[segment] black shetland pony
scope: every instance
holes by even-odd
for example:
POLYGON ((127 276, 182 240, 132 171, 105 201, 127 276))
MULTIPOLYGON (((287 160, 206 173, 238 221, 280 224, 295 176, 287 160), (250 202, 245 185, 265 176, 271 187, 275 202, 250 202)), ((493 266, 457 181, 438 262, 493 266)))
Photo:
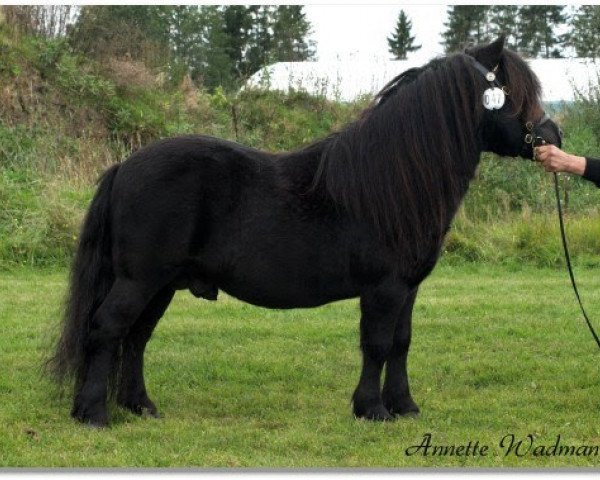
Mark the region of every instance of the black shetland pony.
POLYGON ((359 119, 339 132, 299 150, 277 154, 267 153, 215 138, 191 136, 163 140, 139 151, 104 174, 85 221, 71 277, 70 293, 61 337, 50 365, 59 379, 74 378, 75 394, 72 417, 99 427, 108 424, 107 395, 113 386, 118 404, 136 413, 158 414, 147 393, 143 376, 143 353, 151 334, 178 289, 189 289, 195 296, 216 301, 218 289, 249 303, 269 308, 313 307, 337 300, 360 296, 360 344, 363 356, 362 374, 353 396, 354 416, 380 420, 419 412, 409 392, 406 365, 411 333, 411 315, 418 287, 436 264, 445 234, 476 170, 481 152, 489 151, 506 156, 532 157, 532 146, 523 139, 532 130, 549 142, 560 145, 559 130, 553 122, 544 120, 538 81, 525 62, 513 52, 504 49, 503 37, 495 42, 430 62, 424 66, 404 72, 387 85, 359 119), (491 110, 484 108, 482 96, 491 85, 491 71, 507 94, 504 106, 491 110), (386 374, 383 389, 379 382, 385 364, 386 374))

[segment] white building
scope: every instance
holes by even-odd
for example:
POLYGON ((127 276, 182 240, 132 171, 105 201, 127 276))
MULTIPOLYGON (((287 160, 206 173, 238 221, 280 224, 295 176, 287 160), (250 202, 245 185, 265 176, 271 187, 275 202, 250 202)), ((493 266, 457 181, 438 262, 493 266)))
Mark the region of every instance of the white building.
MULTIPOLYGON (((400 73, 410 68, 420 66, 427 62, 413 60, 399 61, 372 61, 359 60, 355 61, 280 62, 271 65, 253 75, 246 85, 250 87, 286 91, 290 89, 305 91, 314 95, 323 95, 330 99, 351 101, 362 95, 372 95, 378 92, 387 82, 400 73)), ((568 59, 540 59, 530 60, 529 64, 540 80, 543 88, 543 101, 548 104, 568 103, 573 101, 577 91, 587 94, 591 88, 597 86, 599 82, 600 60, 596 59, 566 58, 568 59)))

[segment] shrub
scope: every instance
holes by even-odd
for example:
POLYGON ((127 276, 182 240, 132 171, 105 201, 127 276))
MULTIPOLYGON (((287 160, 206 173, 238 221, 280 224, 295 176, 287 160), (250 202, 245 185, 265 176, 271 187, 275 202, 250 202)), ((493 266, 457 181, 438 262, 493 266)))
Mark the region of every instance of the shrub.
MULTIPOLYGON (((250 146, 273 151, 293 149, 327 135, 355 119, 370 100, 365 98, 352 103, 335 102, 299 91, 285 93, 263 90, 246 90, 233 94, 217 87, 211 94, 188 83, 174 85, 158 81, 149 70, 131 62, 115 63, 106 67, 70 53, 63 42, 24 38, 20 43, 4 39, 0 28, 0 53, 5 61, 0 67, 0 93, 12 104, 0 110, 0 264, 28 263, 39 264, 63 263, 71 254, 79 222, 91 196, 98 173, 108 165, 125 157, 133 150, 161 137, 189 133, 199 133, 237 140, 250 146)), ((562 260, 556 220, 553 179, 534 163, 521 160, 507 159, 485 154, 474 181, 445 244, 445 261, 519 264, 524 262, 547 266, 560 264, 562 260)), ((566 199, 567 227, 574 260, 589 265, 600 263, 600 190, 578 178, 560 181, 566 199)), ((600 109, 594 97, 564 108, 560 113, 565 131, 565 149, 586 155, 600 155, 600 109)))

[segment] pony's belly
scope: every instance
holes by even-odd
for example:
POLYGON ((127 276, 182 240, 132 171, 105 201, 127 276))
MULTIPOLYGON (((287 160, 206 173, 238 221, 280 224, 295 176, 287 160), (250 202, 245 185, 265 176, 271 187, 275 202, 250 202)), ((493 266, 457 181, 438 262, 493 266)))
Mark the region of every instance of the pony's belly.
POLYGON ((358 296, 358 291, 350 285, 346 279, 323 278, 304 278, 291 275, 285 275, 283 271, 281 275, 242 275, 218 283, 219 289, 236 298, 245 302, 262 307, 283 309, 294 308, 306 308, 318 306, 334 301, 358 296))
POLYGON ((320 306, 335 301, 354 297, 358 295, 349 294, 344 296, 338 295, 324 296, 309 295, 296 291, 287 293, 281 292, 266 291, 262 292, 256 289, 249 290, 241 286, 228 286, 222 289, 224 292, 242 301, 257 306, 275 309, 310 308, 320 306))
POLYGON ((213 232, 211 237, 193 260, 200 276, 214 283, 221 290, 243 301, 259 306, 271 308, 297 308, 318 306, 334 301, 358 296, 359 281, 356 277, 355 259, 362 256, 356 253, 353 242, 359 236, 350 233, 338 225, 317 221, 300 220, 284 209, 265 209, 250 221, 234 217, 213 232))

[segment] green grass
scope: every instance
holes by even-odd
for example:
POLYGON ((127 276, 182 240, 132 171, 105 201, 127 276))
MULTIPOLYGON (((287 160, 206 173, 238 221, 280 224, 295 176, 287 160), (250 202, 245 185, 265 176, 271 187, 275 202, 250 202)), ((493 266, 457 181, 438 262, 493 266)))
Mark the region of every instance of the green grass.
MULTIPOLYGON (((597 350, 578 312, 565 272, 561 270, 473 265, 460 267, 440 266, 423 285, 415 307, 413 344, 409 361, 413 395, 422 410, 421 417, 382 424, 353 420, 349 400, 359 375, 358 301, 347 301, 307 310, 275 311, 252 307, 222 295, 217 303, 196 300, 188 293, 180 292, 159 325, 149 345, 146 360, 148 390, 165 417, 161 419, 139 418, 113 407, 111 428, 99 431, 84 427, 69 419, 69 401, 52 398, 53 387, 39 372, 40 359, 46 354, 65 287, 66 272, 20 268, 0 273, 0 398, 0 467, 106 466, 187 467, 324 467, 517 466, 599 466, 600 457, 504 457, 497 444, 505 434, 535 435, 540 444, 552 444, 560 433, 563 444, 600 445, 600 374, 597 350), (474 440, 491 447, 487 457, 441 457, 405 456, 405 448, 418 443, 427 432, 437 444, 463 444, 474 440)), ((598 325, 600 304, 600 277, 592 270, 577 271, 585 303, 598 325)))

